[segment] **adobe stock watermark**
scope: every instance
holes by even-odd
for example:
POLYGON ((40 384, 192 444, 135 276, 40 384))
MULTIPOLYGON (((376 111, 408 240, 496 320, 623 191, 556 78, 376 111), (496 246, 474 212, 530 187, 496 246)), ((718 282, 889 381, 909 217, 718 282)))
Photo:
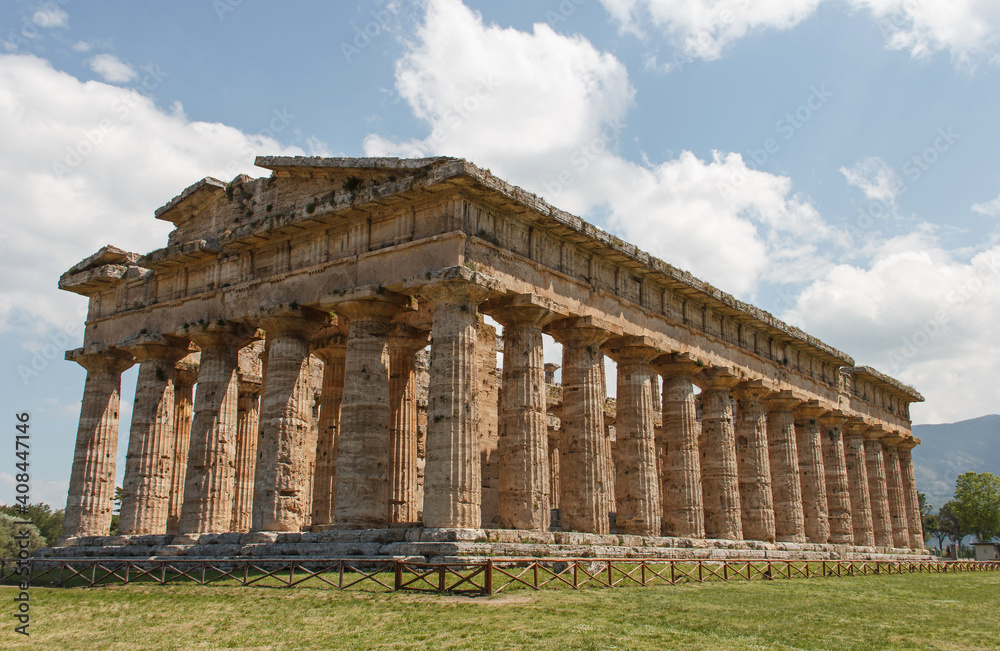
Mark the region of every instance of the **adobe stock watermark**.
POLYGON ((352 22, 351 25, 355 36, 350 42, 342 41, 339 46, 345 61, 349 63, 371 45, 374 40, 386 33, 390 32, 394 23, 398 18, 398 8, 396 2, 389 2, 385 6, 368 12, 372 19, 359 26, 352 22))
POLYGON ((220 22, 225 20, 227 15, 235 11, 243 4, 244 0, 213 0, 212 6, 220 22))
POLYGON ((53 27, 52 21, 54 16, 60 15, 63 7, 69 4, 71 0, 48 0, 35 7, 30 16, 26 15, 22 16, 20 28, 15 30, 10 30, 4 38, 4 45, 10 51, 14 51, 28 44, 30 40, 40 38, 42 29, 53 27))
POLYGON ((491 100, 502 84, 493 74, 493 73, 479 77, 478 82, 474 89, 456 104, 444 110, 437 124, 427 139, 437 145, 441 145, 449 140, 451 134, 460 128, 475 113, 491 100))
POLYGON ((244 158, 240 159, 230 159, 225 166, 227 178, 235 178, 245 166, 247 159, 253 160, 260 152, 254 145, 255 141, 267 138, 277 141, 277 135, 283 133, 298 116, 285 107, 272 109, 271 116, 266 126, 245 141, 239 148, 239 154, 244 158))
POLYGON ((553 179, 543 182, 543 187, 546 198, 550 201, 555 201, 568 189, 576 185, 582 174, 588 170, 592 164, 611 149, 611 145, 618 139, 625 128, 625 122, 619 119, 605 123, 600 134, 582 145, 571 154, 569 160, 569 165, 558 172, 553 179))
POLYGON ((41 375, 54 360, 63 360, 65 352, 73 341, 81 340, 84 333, 84 326, 82 318, 80 321, 69 321, 59 329, 45 334, 46 342, 35 348, 29 364, 19 364, 16 370, 24 386, 28 386, 33 380, 41 375))
POLYGON ((586 3, 589 0, 561 0, 556 8, 547 10, 545 16, 546 22, 552 27, 560 23, 566 22, 575 14, 579 7, 586 3))

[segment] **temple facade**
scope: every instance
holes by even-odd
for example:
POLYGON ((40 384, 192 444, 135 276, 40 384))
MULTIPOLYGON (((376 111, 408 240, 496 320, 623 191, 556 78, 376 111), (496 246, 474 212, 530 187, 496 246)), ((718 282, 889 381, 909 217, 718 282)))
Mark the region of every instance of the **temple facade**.
POLYGON ((857 366, 851 357, 463 160, 260 157, 255 163, 272 172, 268 178, 203 179, 154 213, 175 226, 166 247, 142 256, 108 246, 63 274, 59 287, 90 298, 83 346, 66 354, 87 370, 62 541, 109 534, 114 491, 121 373, 138 364, 119 527, 121 535, 199 534, 419 527, 426 529, 551 531, 920 550, 924 542, 913 469, 909 403, 924 400, 915 390, 870 368, 857 366), (543 361, 543 334, 562 344, 561 383, 543 361), (617 362, 616 377, 605 377, 605 355, 617 362), (502 335, 483 321, 483 314, 502 326, 502 335), (609 381, 616 385, 616 401, 607 401, 609 381))

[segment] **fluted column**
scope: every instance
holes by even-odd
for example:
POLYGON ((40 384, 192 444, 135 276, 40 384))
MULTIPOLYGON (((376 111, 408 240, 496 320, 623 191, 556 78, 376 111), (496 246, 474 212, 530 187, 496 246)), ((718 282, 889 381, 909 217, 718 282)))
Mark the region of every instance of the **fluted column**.
POLYGON ((560 430, 553 428, 549 428, 547 437, 548 443, 549 494, 548 500, 551 509, 560 509, 559 497, 560 487, 560 447, 559 440, 560 430))
POLYGON ((610 532, 609 515, 613 508, 614 499, 610 469, 604 461, 606 446, 604 418, 604 358, 599 346, 610 337, 609 333, 587 318, 560 319, 551 325, 548 332, 563 345, 562 362, 563 403, 561 415, 560 500, 562 530, 605 534, 610 532))
POLYGON ((532 295, 520 295, 492 300, 483 305, 482 309, 504 326, 503 372, 500 410, 499 469, 499 515, 502 528, 547 531, 550 525, 551 505, 549 497, 551 493, 548 448, 547 401, 542 333, 541 328, 555 318, 551 303, 532 295))
POLYGON ((718 539, 743 540, 743 534, 732 399, 730 391, 740 380, 725 369, 708 368, 697 376, 703 390, 701 396, 703 409, 700 451, 706 537, 718 539))
POLYGON ((624 337, 611 340, 604 349, 617 363, 617 391, 615 469, 616 521, 618 533, 648 536, 660 536, 662 518, 657 461, 651 363, 661 352, 646 337, 624 337))
POLYGON ((432 341, 431 350, 424 492, 424 525, 431 528, 479 528, 481 524, 481 459, 478 438, 478 410, 476 402, 476 389, 480 380, 477 372, 476 349, 478 338, 478 305, 490 295, 489 289, 469 280, 458 279, 428 284, 420 292, 433 306, 432 341))
POLYGON ((827 492, 828 514, 830 525, 830 544, 853 544, 854 539, 849 486, 842 433, 842 426, 846 419, 842 412, 836 410, 828 412, 820 417, 822 450, 827 492))
POLYGON ((850 492, 854 541, 855 546, 871 547, 875 545, 868 477, 865 455, 863 433, 869 428, 863 419, 855 417, 848 420, 843 427, 846 466, 850 492))
POLYGON ((685 355, 671 354, 657 359, 654 367, 663 378, 662 395, 663 448, 661 452, 662 465, 660 470, 663 532, 666 536, 705 538, 705 527, 699 447, 699 428, 693 382, 693 378, 701 369, 693 359, 685 355))
POLYGON ((909 436, 897 445, 900 466, 902 491, 907 513, 909 540, 909 548, 916 550, 923 550, 925 542, 918 494, 915 481, 915 477, 911 452, 914 447, 919 444, 920 440, 909 436))
POLYGON ((253 502, 259 430, 259 409, 261 385, 256 382, 247 382, 241 381, 239 385, 237 416, 237 435, 233 507, 233 517, 230 530, 234 532, 245 532, 250 530, 252 523, 253 502))
POLYGON ((734 394, 738 401, 736 413, 736 453, 738 468, 741 505, 741 517, 744 539, 771 542, 775 540, 776 530, 767 434, 767 413, 762 399, 771 392, 761 381, 742 382, 734 388, 734 394))
POLYGON ((421 505, 417 503, 417 420, 416 353, 428 345, 428 333, 404 327, 396 327, 389 339, 390 367, 390 426, 391 448, 390 483, 390 523, 416 522, 421 505))
POLYGON ((908 517, 904 496, 897 445, 904 439, 898 433, 894 432, 882 437, 881 441, 883 449, 889 510, 893 544, 894 548, 909 548, 909 540, 908 517))
POLYGON ((178 362, 174 378, 174 434, 175 443, 172 469, 168 519, 166 525, 166 534, 178 534, 180 517, 183 504, 184 487, 188 462, 193 411, 194 386, 197 380, 198 368, 198 352, 178 362))
POLYGON ((806 539, 801 488, 798 464, 794 411, 802 402, 789 391, 783 391, 770 395, 765 401, 767 416, 768 452, 772 481, 772 494, 775 518, 775 539, 780 542, 805 543, 806 539))
POLYGON ((867 429, 863 434, 869 489, 872 511, 873 530, 876 547, 893 547, 891 516, 890 516, 885 464, 881 441, 881 437, 886 434, 879 426, 867 429))
POLYGON ((347 338, 347 320, 338 316, 336 324, 318 334, 313 343, 313 353, 323 361, 324 367, 319 428, 315 462, 312 502, 312 526, 334 524, 337 446, 345 379, 345 365, 347 338))
POLYGON ((129 350, 140 363, 135 395, 122 492, 122 498, 119 521, 119 532, 123 535, 162 534, 166 532, 175 447, 174 420, 174 386, 175 364, 188 354, 186 343, 161 337, 142 336, 129 350))
POLYGON ((252 339, 253 331, 236 326, 211 323, 203 329, 196 327, 186 334, 201 350, 200 362, 185 483, 184 499, 179 526, 180 533, 217 533, 227 531, 231 525, 235 484, 235 468, 238 396, 238 350, 252 339))
POLYGON ((63 536, 107 536, 110 530, 115 486, 115 468, 119 419, 121 373, 134 364, 131 354, 111 348, 100 352, 86 352, 83 348, 67 353, 66 359, 77 362, 87 370, 63 527, 63 536))
POLYGON ((828 543, 830 536, 830 529, 825 472, 822 453, 821 426, 818 419, 828 410, 815 401, 811 401, 797 408, 795 424, 799 471, 806 539, 811 543, 828 543))

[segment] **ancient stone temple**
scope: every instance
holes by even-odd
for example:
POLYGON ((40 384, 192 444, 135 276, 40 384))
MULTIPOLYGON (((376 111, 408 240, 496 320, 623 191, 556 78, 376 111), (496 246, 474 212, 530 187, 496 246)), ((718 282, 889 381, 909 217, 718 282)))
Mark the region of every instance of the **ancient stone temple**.
POLYGON ((266 542, 372 544, 356 554, 415 554, 408 544, 467 540, 475 553, 500 553, 488 544, 597 545, 661 550, 690 548, 903 554, 924 547, 912 462, 909 403, 924 400, 915 390, 870 368, 856 366, 851 357, 460 159, 259 158, 270 177, 198 181, 154 214, 175 226, 165 247, 142 256, 108 246, 63 274, 59 287, 90 298, 83 346, 66 354, 87 371, 61 547, 109 544, 122 371, 139 365, 126 460, 118 544, 142 544, 151 553, 224 540, 229 554, 266 542), (561 383, 543 360, 543 334, 562 344, 561 383), (617 362, 616 377, 605 377, 605 355, 617 362), (613 382, 617 401, 606 400, 613 382))

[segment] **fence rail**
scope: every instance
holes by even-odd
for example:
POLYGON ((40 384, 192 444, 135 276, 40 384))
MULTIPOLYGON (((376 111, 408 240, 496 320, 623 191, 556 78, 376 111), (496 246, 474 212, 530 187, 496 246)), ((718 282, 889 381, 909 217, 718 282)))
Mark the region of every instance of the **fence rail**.
POLYGON ((405 591, 491 595, 513 590, 607 588, 717 581, 779 580, 923 573, 943 573, 1000 571, 1000 562, 950 561, 839 561, 699 559, 608 559, 574 558, 495 559, 460 563, 432 563, 385 559, 317 559, 304 557, 259 559, 32 559, 23 563, 9 559, 0 559, 0 584, 20 583, 28 575, 33 586, 66 587, 95 587, 140 583, 162 585, 187 582, 203 585, 212 584, 288 588, 305 585, 335 590, 405 591))

